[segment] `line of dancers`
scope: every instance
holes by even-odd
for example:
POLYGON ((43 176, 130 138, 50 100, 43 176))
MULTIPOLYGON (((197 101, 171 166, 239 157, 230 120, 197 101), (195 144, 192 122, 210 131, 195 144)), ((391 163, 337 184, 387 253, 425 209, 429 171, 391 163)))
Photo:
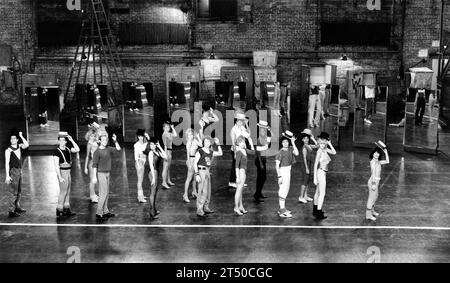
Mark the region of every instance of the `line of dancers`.
MULTIPOLYGON (((310 129, 304 129, 300 135, 301 147, 297 149, 297 139, 291 131, 286 131, 281 135, 280 142, 281 147, 275 157, 275 167, 277 175, 279 208, 276 213, 282 218, 293 218, 292 212, 286 208, 286 200, 290 192, 292 168, 295 163, 299 163, 299 171, 294 173, 300 177, 300 194, 297 202, 304 204, 313 202, 313 215, 318 221, 327 218, 323 210, 327 183, 327 175, 332 155, 336 155, 336 151, 332 144, 328 133, 322 132, 316 139, 310 129), (308 191, 314 184, 316 188, 313 199, 308 196, 308 191)), ((254 155, 254 163, 257 169, 256 188, 253 198, 256 203, 264 202, 263 188, 267 178, 267 162, 269 146, 273 139, 269 125, 266 121, 260 121, 257 125, 259 134, 255 145, 252 139, 248 121, 244 113, 236 112, 235 125, 230 131, 232 160, 229 187, 235 187, 234 206, 234 213, 239 216, 247 214, 242 197, 246 184, 249 155, 254 155)), ((137 200, 140 204, 149 202, 150 219, 157 219, 160 212, 156 207, 159 170, 162 161, 161 188, 167 189, 175 185, 171 180, 172 143, 177 134, 174 127, 169 121, 163 124, 162 146, 157 138, 149 136, 144 129, 137 129, 134 147, 134 157, 137 180, 137 200), (148 199, 144 196, 143 183, 147 161, 149 166, 148 177, 150 184, 150 193, 148 199)), ((186 141, 186 161, 187 175, 181 200, 190 204, 189 190, 192 185, 191 197, 196 200, 197 216, 204 217, 215 212, 211 207, 211 176, 210 171, 213 159, 223 155, 219 139, 204 135, 204 129, 208 124, 217 120, 212 111, 207 111, 199 123, 200 128, 197 132, 189 128, 184 134, 186 141)), ((84 173, 90 177, 89 191, 90 202, 98 204, 96 215, 97 220, 102 221, 115 216, 108 208, 110 177, 113 155, 122 149, 114 133, 111 138, 113 146, 109 146, 109 134, 94 125, 90 128, 85 137, 88 143, 84 169, 84 173), (98 184, 98 196, 94 190, 98 184)), ((67 132, 60 132, 58 136, 59 144, 52 155, 60 189, 56 211, 56 217, 70 217, 76 215, 70 208, 72 154, 80 152, 80 148, 67 132)), ((23 151, 29 146, 22 133, 15 130, 10 135, 10 145, 5 151, 6 183, 9 187, 9 217, 17 217, 27 211, 20 206, 23 151)), ((374 210, 381 178, 381 166, 389 163, 389 155, 385 145, 381 142, 376 142, 377 147, 369 154, 370 160, 371 176, 368 182, 369 193, 366 211, 366 219, 374 222, 379 214, 374 210)))

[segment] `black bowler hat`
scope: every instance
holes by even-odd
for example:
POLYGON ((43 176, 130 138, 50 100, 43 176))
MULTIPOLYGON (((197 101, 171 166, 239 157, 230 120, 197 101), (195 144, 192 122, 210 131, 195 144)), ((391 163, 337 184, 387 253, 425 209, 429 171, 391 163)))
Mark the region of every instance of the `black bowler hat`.
POLYGON ((136 136, 144 136, 145 134, 145 129, 137 129, 136 134, 136 136))
POLYGON ((149 142, 150 143, 158 144, 156 143, 158 143, 158 139, 155 137, 150 137, 149 142))
POLYGON ((330 136, 328 133, 324 132, 323 132, 317 137, 320 139, 329 140, 330 136))

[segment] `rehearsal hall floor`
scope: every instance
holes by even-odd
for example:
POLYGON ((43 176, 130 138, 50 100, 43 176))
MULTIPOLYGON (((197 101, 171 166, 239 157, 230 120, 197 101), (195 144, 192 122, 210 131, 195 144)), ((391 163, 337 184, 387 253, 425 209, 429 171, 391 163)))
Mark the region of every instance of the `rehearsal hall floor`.
MULTIPOLYGON (((112 173, 110 207, 117 216, 102 224, 95 223, 96 205, 89 204, 87 187, 88 179, 82 172, 84 153, 80 154, 72 169, 72 209, 77 213, 76 217, 57 221, 55 215, 58 187, 51 156, 28 156, 23 169, 23 207, 29 211, 19 218, 11 219, 6 216, 7 208, 5 188, 3 183, 0 197, 2 210, 0 218, 0 262, 66 262, 73 247, 79 249, 82 262, 366 262, 370 258, 374 249, 379 252, 381 262, 450 262, 450 160, 445 157, 405 153, 391 155, 391 164, 384 167, 377 209, 382 214, 375 223, 369 223, 364 218, 369 172, 368 151, 363 149, 340 149, 331 164, 324 210, 329 218, 318 223, 311 215, 312 204, 298 204, 298 163, 293 169, 293 177, 286 207, 295 215, 292 219, 280 219, 276 213, 278 206, 276 178, 273 159, 268 161, 268 178, 264 191, 267 198, 265 202, 257 204, 252 201, 256 172, 253 162, 249 162, 248 185, 244 193, 244 204, 249 213, 240 217, 233 214, 234 191, 227 187, 231 156, 229 151, 216 160, 212 175, 212 208, 217 212, 202 220, 196 216, 195 202, 183 203, 182 199, 185 170, 185 156, 182 150, 174 150, 173 180, 177 185, 168 190, 159 190, 157 200, 160 218, 153 221, 148 218, 148 204, 138 204, 131 146, 127 145, 125 150, 116 154, 112 173)), ((145 194, 149 194, 148 181, 144 182, 145 194)), ((4 181, 4 170, 0 170, 0 178, 4 181)))

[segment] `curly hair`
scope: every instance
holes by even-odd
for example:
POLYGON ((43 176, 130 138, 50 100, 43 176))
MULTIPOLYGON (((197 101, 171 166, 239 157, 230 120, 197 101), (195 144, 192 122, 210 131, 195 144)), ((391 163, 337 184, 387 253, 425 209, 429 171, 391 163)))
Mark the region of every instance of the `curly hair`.
POLYGON ((382 150, 381 149, 377 147, 378 148, 374 148, 369 155, 369 160, 372 160, 375 153, 378 152, 379 154, 379 160, 381 160, 381 158, 384 154, 382 150))

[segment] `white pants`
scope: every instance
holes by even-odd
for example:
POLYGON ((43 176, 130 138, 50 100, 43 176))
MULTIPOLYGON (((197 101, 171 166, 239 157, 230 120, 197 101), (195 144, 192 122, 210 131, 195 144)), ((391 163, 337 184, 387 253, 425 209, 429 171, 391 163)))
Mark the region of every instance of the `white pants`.
POLYGON ((313 126, 311 125, 319 124, 322 111, 322 107, 321 102, 319 95, 309 95, 308 110, 308 126, 313 126), (315 112, 316 108, 317 106, 317 112, 316 110, 315 112))
POLYGON ((286 199, 290 189, 291 170, 291 166, 287 166, 285 167, 280 167, 280 175, 282 179, 282 184, 279 184, 279 192, 278 194, 280 198, 286 199))

